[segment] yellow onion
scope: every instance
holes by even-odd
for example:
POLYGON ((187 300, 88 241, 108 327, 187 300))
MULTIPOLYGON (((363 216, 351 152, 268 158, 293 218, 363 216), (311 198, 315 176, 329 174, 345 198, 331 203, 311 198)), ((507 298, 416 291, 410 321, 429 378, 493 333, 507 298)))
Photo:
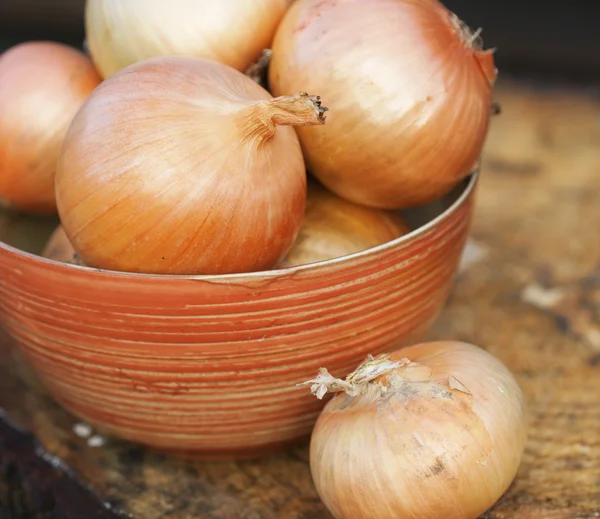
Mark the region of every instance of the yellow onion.
POLYGON ((131 64, 151 57, 167 55, 187 55, 215 60, 243 71, 257 59, 265 48, 269 46, 277 26, 291 1, 287 0, 230 0, 208 1, 186 0, 86 0, 85 22, 88 47, 96 67, 104 78, 131 64))
POLYGON ((471 171, 485 143, 492 109, 492 94, 496 73, 492 52, 482 50, 477 33, 473 33, 437 0, 297 0, 286 13, 273 41, 269 75, 270 91, 277 96, 303 89, 318 91, 326 99, 333 115, 323 132, 301 127, 298 131, 309 170, 330 190, 355 203, 382 208, 404 208, 433 201, 448 192, 471 171))
POLYGON ((326 405, 318 419, 312 435, 310 450, 311 473, 320 497, 336 519, 475 519, 498 500, 514 479, 522 457, 527 433, 527 413, 521 389, 510 371, 495 357, 476 346, 459 342, 445 341, 418 344, 365 362, 343 380, 334 378, 323 368, 315 380, 308 382, 314 394, 321 398, 328 392, 337 393, 326 405))
POLYGON ((101 80, 88 58, 76 49, 59 43, 39 41, 21 43, 4 52, 0 57, 0 197, 2 205, 34 213, 56 213, 54 182, 57 161, 63 138, 74 115, 101 80))
POLYGON ((332 259, 363 251, 383 244, 407 234, 410 230, 403 218, 397 213, 357 205, 339 197, 324 187, 313 179, 309 179, 305 215, 297 238, 292 248, 281 263, 279 267, 288 267, 332 259))
POLYGON ((214 61, 194 57, 173 56, 152 58, 129 66, 104 81, 76 115, 64 141, 56 178, 57 204, 62 225, 77 254, 87 266, 111 270, 160 274, 210 274, 239 273, 273 268, 291 248, 302 222, 306 197, 306 173, 301 148, 293 125, 323 125, 325 108, 320 106, 319 98, 304 93, 276 98, 243 73, 214 61))

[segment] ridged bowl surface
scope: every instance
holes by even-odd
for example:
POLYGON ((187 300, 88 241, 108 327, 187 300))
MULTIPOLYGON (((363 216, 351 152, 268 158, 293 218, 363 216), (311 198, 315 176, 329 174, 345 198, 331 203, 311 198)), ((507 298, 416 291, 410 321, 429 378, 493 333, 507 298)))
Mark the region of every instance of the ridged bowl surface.
MULTIPOLYGON (((1 322, 54 398, 72 413, 106 433, 161 449, 207 459, 253 457, 307 437, 323 404, 305 388, 295 386, 314 377, 320 367, 327 367, 334 375, 344 376, 369 354, 377 354, 420 339, 436 317, 448 297, 470 227, 477 176, 473 174, 446 202, 435 218, 426 217, 426 223, 408 235, 380 247, 340 259, 307 266, 262 273, 208 277, 135 275, 96 270, 49 261, 15 246, 25 239, 29 223, 9 237, 0 229, 0 313, 1 322)), ((37 236, 37 246, 40 250, 44 240, 37 236)))

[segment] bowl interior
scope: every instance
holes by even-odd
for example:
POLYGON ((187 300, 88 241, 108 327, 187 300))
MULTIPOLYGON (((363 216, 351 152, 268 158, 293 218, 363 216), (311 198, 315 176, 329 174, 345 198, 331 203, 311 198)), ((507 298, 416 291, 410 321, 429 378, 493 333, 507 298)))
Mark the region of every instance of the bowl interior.
MULTIPOLYGON (((14 212, 0 208, 0 242, 30 254, 40 255, 51 234, 60 222, 58 215, 43 216, 14 212)), ((468 177, 457 185, 452 191, 445 196, 429 204, 405 210, 399 211, 412 230, 414 231, 442 215, 452 207, 465 192, 470 189, 475 181, 475 174, 468 177)))

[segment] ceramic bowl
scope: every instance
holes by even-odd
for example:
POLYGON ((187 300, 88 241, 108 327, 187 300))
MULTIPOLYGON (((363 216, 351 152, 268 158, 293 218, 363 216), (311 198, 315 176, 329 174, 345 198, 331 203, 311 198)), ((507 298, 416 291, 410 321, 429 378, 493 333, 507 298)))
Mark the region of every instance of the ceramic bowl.
POLYGON ((473 174, 442 201, 404 214, 408 221, 419 227, 403 237, 373 249, 334 260, 280 270, 248 274, 213 276, 167 276, 118 273, 56 262, 37 255, 56 224, 55 220, 34 218, 0 223, 0 320, 48 391, 63 407, 104 433, 170 452, 208 459, 237 459, 256 456, 307 438, 324 403, 310 394, 309 388, 296 385, 314 377, 321 366, 340 377, 354 369, 367 355, 387 351, 421 339, 447 300, 470 227, 478 174, 473 174))

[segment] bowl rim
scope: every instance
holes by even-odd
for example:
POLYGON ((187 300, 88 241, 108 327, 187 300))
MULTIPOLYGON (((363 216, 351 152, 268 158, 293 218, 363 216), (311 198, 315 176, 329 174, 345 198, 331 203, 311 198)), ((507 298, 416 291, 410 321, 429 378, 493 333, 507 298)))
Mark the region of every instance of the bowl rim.
POLYGON ((468 180, 461 193, 451 205, 435 217, 410 232, 383 244, 354 253, 339 257, 305 264, 273 269, 243 273, 217 274, 160 274, 127 272, 83 266, 59 261, 19 249, 0 240, 0 253, 4 252, 25 258, 37 264, 44 265, 67 272, 74 269, 83 274, 104 274, 116 277, 143 280, 199 280, 219 283, 253 281, 283 277, 287 277, 302 271, 313 270, 339 264, 350 263, 359 258, 375 255, 410 241, 427 232, 449 218, 469 199, 477 184, 480 176, 480 169, 479 164, 463 181, 468 180))

